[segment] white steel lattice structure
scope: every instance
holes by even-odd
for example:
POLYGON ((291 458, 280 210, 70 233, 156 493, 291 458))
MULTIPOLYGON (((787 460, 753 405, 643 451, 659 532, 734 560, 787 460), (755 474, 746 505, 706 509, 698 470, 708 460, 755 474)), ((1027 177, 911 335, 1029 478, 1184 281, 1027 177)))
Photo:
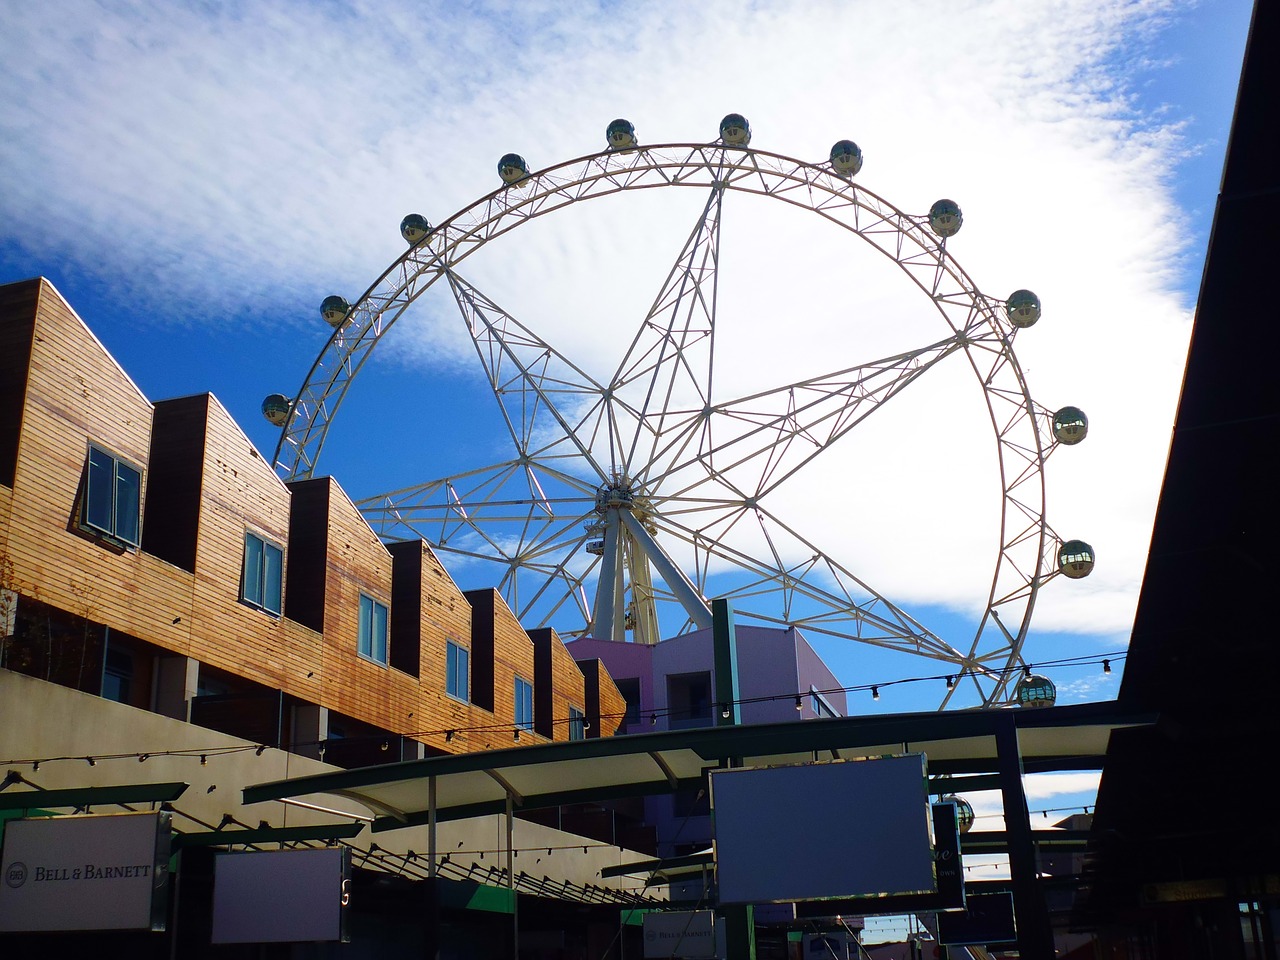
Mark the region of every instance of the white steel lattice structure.
POLYGON ((441 556, 496 562, 492 578, 526 628, 553 625, 563 637, 590 636, 650 642, 710 624, 709 589, 729 598, 739 622, 798 627, 809 634, 841 637, 922 657, 959 681, 948 685, 942 705, 1007 703, 1038 589, 1058 571, 1059 541, 1045 522, 1044 461, 1057 444, 1074 442, 1031 397, 1011 345, 1020 326, 1016 303, 984 296, 946 251, 949 229, 937 217, 908 215, 854 182, 848 164, 806 162, 748 147, 725 132, 712 144, 616 145, 608 150, 530 173, 518 156, 503 157, 503 187, 433 228, 403 226, 411 247, 355 302, 328 311, 336 328, 285 414, 275 462, 287 480, 311 477, 338 409, 375 347, 412 305, 430 291, 454 302, 509 433, 511 457, 358 502, 367 520, 384 540, 425 539, 441 556), (946 361, 966 366, 982 393, 999 462, 1000 528, 989 589, 974 633, 959 640, 939 636, 770 509, 774 491, 907 388, 946 361), (726 400, 714 395, 721 213, 735 194, 751 194, 810 212, 870 246, 899 269, 942 321, 939 338, 920 347, 726 400), (468 258, 523 224, 573 205, 625 192, 657 189, 699 191, 702 211, 611 377, 594 376, 464 278, 468 258), (757 551, 735 545, 735 533, 750 528, 757 551))

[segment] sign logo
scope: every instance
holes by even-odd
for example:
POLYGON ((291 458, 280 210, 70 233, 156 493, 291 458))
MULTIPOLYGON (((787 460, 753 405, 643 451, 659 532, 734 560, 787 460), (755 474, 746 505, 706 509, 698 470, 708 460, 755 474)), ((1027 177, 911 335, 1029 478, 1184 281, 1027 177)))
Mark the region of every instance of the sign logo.
POLYGON ((8 868, 5 873, 5 881, 8 886, 15 889, 24 885, 28 877, 28 869, 25 863, 18 861, 14 861, 8 868))

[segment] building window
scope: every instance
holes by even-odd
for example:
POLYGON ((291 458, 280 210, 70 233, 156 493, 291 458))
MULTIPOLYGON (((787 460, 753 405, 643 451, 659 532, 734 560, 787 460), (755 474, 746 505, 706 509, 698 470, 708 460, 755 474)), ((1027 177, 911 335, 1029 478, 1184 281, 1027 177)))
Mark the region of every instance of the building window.
POLYGON ((840 716, 836 710, 817 689, 811 686, 810 692, 812 709, 816 716, 834 718, 840 716))
POLYGON ((514 723, 516 727, 529 730, 533 729, 533 685, 527 681, 517 676, 514 682, 514 723))
POLYGON ((132 700, 132 689, 134 673, 134 658, 126 651, 108 648, 105 657, 102 686, 102 698, 129 705, 132 700))
POLYGON ((585 739, 585 716, 583 711, 571 705, 568 711, 569 715, 568 736, 569 740, 576 741, 585 739))
POLYGON ((711 726, 715 724, 712 714, 712 682, 710 672, 668 675, 667 685, 669 724, 672 729, 682 729, 711 726))
POLYGON ((85 490, 80 522, 82 527, 136 548, 140 543, 141 474, 139 470, 99 448, 91 446, 89 450, 85 490))
POLYGON ((359 655, 384 665, 388 663, 388 610, 386 606, 361 593, 360 600, 360 612, 358 642, 359 655))
POLYGON ((638 678, 615 679, 615 685, 625 701, 625 711, 622 722, 626 727, 633 727, 639 725, 641 717, 641 701, 640 682, 638 678))
POLYGON ((281 548, 252 533, 246 532, 242 581, 242 599, 248 604, 278 616, 282 613, 282 567, 283 553, 281 548))
POLYGON ((451 641, 447 641, 446 650, 446 691, 450 696, 467 703, 469 696, 469 650, 451 641))

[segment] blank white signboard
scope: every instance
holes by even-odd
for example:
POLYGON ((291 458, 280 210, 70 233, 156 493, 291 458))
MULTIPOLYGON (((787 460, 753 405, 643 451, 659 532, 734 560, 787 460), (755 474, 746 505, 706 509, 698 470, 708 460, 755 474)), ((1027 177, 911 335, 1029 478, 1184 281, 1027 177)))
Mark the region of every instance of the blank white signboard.
POLYGON ((710 777, 718 888, 720 903, 762 903, 934 892, 936 888, 925 755, 909 754, 864 761, 844 761, 779 767, 717 770, 710 777))
POLYGON ((243 943, 329 941, 342 940, 342 902, 347 869, 346 850, 340 849, 219 854, 215 861, 212 943, 243 943))

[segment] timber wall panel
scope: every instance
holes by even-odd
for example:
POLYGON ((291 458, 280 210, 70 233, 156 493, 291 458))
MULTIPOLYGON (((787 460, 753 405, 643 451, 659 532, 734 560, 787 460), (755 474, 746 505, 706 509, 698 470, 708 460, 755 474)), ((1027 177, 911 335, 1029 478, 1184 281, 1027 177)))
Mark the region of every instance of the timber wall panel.
POLYGON ((174 474, 198 473, 199 481, 194 620, 190 653, 201 661, 304 699, 311 699, 320 689, 315 676, 321 669, 320 644, 317 632, 241 602, 245 535, 249 531, 284 550, 284 577, 287 585, 291 552, 288 536, 292 494, 248 440, 216 398, 207 396, 172 402, 183 407, 195 406, 195 400, 204 399, 203 445, 174 445, 166 454, 197 459, 194 468, 185 463, 174 464, 174 474))
POLYGON ((552 631, 551 643, 552 691, 552 737, 557 740, 569 740, 569 706, 574 707, 585 714, 585 693, 583 672, 556 633, 552 631))
POLYGON ((614 736, 622 725, 627 706, 626 701, 617 687, 605 664, 598 660, 598 667, 596 681, 596 696, 599 707, 600 722, 596 725, 600 736, 614 736))
POLYGON ((419 734, 418 738, 435 750, 453 753, 482 749, 494 743, 495 714, 474 702, 464 702, 446 694, 446 645, 450 641, 468 650, 470 664, 475 670, 475 652, 472 646, 473 608, 429 547, 422 540, 391 545, 398 565, 402 552, 413 551, 419 560, 419 683, 418 708, 409 728, 419 734), (452 740, 445 735, 450 730, 455 731, 452 740))
POLYGON ((586 714, 586 700, 585 677, 582 669, 566 648, 554 630, 550 628, 538 628, 527 632, 535 646, 535 726, 543 735, 555 740, 565 741, 569 739, 569 706, 574 707, 586 714))
MULTIPOLYGON (((533 643, 503 599, 495 589, 467 591, 466 598, 472 602, 478 618, 473 620, 473 636, 485 628, 479 618, 481 610, 491 611, 493 643, 493 712, 497 723, 504 725, 514 723, 514 683, 517 676, 534 685, 536 678, 533 643)), ((535 730, 522 735, 522 742, 537 742, 543 739, 535 730)), ((510 740, 509 734, 499 731, 494 736, 499 743, 505 735, 510 740)), ((537 689, 535 684, 534 693, 536 701, 537 689)))
POLYGON ((40 283, 10 515, 7 549, 16 588, 47 603, 178 652, 184 651, 184 639, 171 622, 190 608, 192 581, 190 574, 139 551, 118 549, 91 539, 76 528, 77 511, 90 440, 143 471, 143 516, 152 406, 51 286, 40 283))
POLYGON ((322 651, 325 705, 343 714, 394 731, 404 730, 409 713, 416 713, 418 686, 416 679, 393 668, 367 660, 358 654, 359 597, 362 593, 387 606, 391 606, 392 558, 340 487, 330 478, 321 478, 329 485, 325 593, 322 651))

